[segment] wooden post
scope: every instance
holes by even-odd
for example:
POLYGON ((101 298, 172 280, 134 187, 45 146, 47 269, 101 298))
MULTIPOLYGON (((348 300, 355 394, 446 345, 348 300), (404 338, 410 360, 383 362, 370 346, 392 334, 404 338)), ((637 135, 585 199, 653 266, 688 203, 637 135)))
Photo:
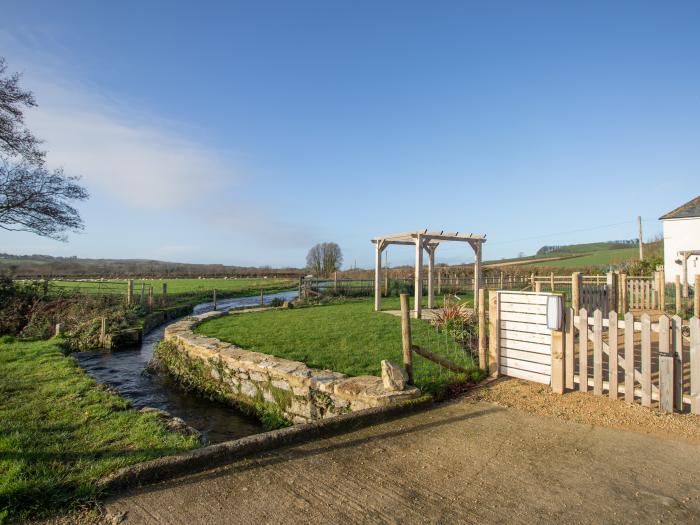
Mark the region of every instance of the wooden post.
POLYGON ((675 280, 675 300, 676 304, 675 311, 676 314, 681 315, 682 313, 681 285, 680 280, 680 276, 676 275, 675 280))
POLYGON ((566 329, 565 342, 565 385, 567 389, 574 389, 574 372, 575 362, 574 364, 575 348, 574 346, 575 342, 574 311, 570 307, 565 310, 565 325, 566 329))
POLYGON ((581 272, 573 272, 572 275, 572 280, 571 282, 572 294, 571 298, 573 311, 577 313, 581 310, 581 272))
MULTIPOLYGON (((500 330, 499 307, 498 293, 492 290, 489 295, 489 356, 488 369, 490 377, 498 377, 500 373, 500 330)), ((699 353, 698 351, 700 360, 700 350, 699 353)))
POLYGON ((551 384, 553 392, 559 394, 563 394, 565 387, 564 349, 564 332, 562 331, 553 330, 551 333, 551 384))
POLYGON ((499 285, 499 289, 501 289, 502 290, 504 286, 504 275, 502 271, 500 274, 499 285))
POLYGON ((598 309, 594 310, 593 340, 594 358, 593 365, 594 387, 593 391, 594 395, 603 395, 603 339, 602 312, 598 309))
POLYGON ((634 403, 634 318, 632 312, 627 312, 624 317, 624 352, 625 374, 625 402, 630 403, 634 403))
POLYGON ((588 392, 588 315, 586 309, 581 309, 579 313, 579 390, 583 392, 588 392))
POLYGON ((168 286, 166 282, 163 282, 162 285, 162 292, 163 298, 164 300, 167 296, 168 292, 168 286))
POLYGON ((536 281, 535 283, 535 287, 534 291, 538 293, 542 292, 541 291, 542 285, 541 281, 536 281))
POLYGON ((264 307, 264 294, 262 288, 260 291, 260 306, 263 307, 264 307))
POLYGON ((383 240, 377 240, 375 247, 375 280, 374 285, 375 289, 374 292, 375 298, 374 305, 375 311, 381 311, 381 269, 382 263, 381 259, 383 240))
POLYGON ((213 310, 217 310, 217 294, 216 289, 213 289, 213 310))
POLYGON ((671 320, 671 352, 674 356, 674 375, 673 379, 674 385, 673 389, 674 393, 674 405, 677 410, 683 411, 683 374, 685 362, 685 357, 683 353, 682 319, 676 315, 671 320))
POLYGON ((673 412, 674 396, 674 355, 669 349, 670 335, 669 319, 666 315, 662 315, 658 320, 659 330, 659 408, 665 412, 673 412))
POLYGON ((609 390, 609 397, 612 399, 617 399, 618 393, 618 362, 619 358, 618 349, 618 320, 616 311, 609 311, 609 325, 608 336, 609 356, 608 376, 609 390))
POLYGON ((481 287, 481 280, 482 272, 481 268, 482 258, 482 243, 477 241, 475 248, 474 282, 473 287, 474 292, 473 293, 474 303, 475 307, 478 307, 478 291, 481 287))
POLYGON ((614 311, 618 311, 618 274, 614 272, 608 272, 606 282, 607 286, 608 312, 614 311))
POLYGON ((434 307, 434 288, 433 284, 434 278, 434 264, 435 246, 428 246, 427 250, 428 252, 428 308, 431 309, 434 307))
POLYGON ((532 291, 535 291, 535 274, 533 273, 531 273, 531 278, 530 276, 531 283, 531 287, 532 291))
POLYGON ((101 320, 100 332, 99 341, 100 346, 104 346, 106 338, 107 324, 107 322, 106 317, 102 317, 101 320))
POLYGON ((620 302, 620 311, 624 314, 629 310, 628 303, 627 277, 627 273, 620 273, 619 278, 620 302))
POLYGON ((479 364, 479 368, 486 371, 488 367, 488 358, 486 346, 486 329, 485 296, 485 292, 484 288, 480 288, 478 292, 478 344, 479 364))
POLYGON ((145 303, 145 282, 142 282, 141 285, 140 304, 142 307, 145 303))
POLYGON ((691 406, 691 411, 696 414, 700 414, 700 318, 694 316, 690 321, 690 350, 689 354, 690 358, 690 384, 691 406))
POLYGON ((337 271, 334 271, 334 278, 333 276, 334 284, 334 292, 337 292, 338 283, 337 276, 337 271))
POLYGON ((641 405, 647 407, 651 406, 651 321, 649 315, 645 313, 641 317, 641 382, 641 405))
POLYGON ((148 295, 148 303, 149 309, 152 309, 154 305, 154 300, 153 289, 153 285, 149 286, 148 295))
POLYGON ((644 261, 643 244, 643 237, 642 224, 642 220, 641 216, 638 216, 638 220, 639 246, 639 255, 640 261, 644 261))
POLYGON ((658 305, 660 310, 664 312, 666 307, 665 302, 666 298, 665 289, 666 284, 664 271, 656 271, 657 280, 658 284, 657 283, 658 293, 658 305))
POLYGON ((695 275, 694 284, 694 316, 700 318, 700 273, 695 275))
POLYGON ((127 305, 132 305, 133 303, 133 293, 134 289, 133 284, 134 284, 132 279, 127 280, 127 305))
POLYGON ((686 253, 682 253, 682 264, 683 294, 683 298, 688 298, 688 282, 687 263, 689 255, 686 253))
POLYGON ((62 337, 64 332, 63 330, 63 326, 61 323, 57 323, 55 326, 55 337, 62 337))
POLYGON ((409 384, 413 384, 412 354, 411 351, 412 346, 411 337, 410 317, 408 295, 406 294, 400 294, 401 317, 402 323, 402 336, 403 362, 404 368, 408 376, 408 380, 409 384))
POLYGON ((417 235, 415 242, 416 253, 415 254, 414 292, 414 314, 415 318, 420 319, 422 315, 422 300, 423 284, 422 277, 423 255, 423 240, 421 235, 417 235))
POLYGON ((553 292, 555 291, 555 282, 554 273, 552 272, 550 272, 550 291, 553 292))

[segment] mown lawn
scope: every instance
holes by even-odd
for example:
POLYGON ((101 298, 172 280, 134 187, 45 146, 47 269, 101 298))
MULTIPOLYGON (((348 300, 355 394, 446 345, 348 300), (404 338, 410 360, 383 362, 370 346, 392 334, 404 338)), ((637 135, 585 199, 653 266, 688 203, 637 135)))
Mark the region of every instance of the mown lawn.
POLYGON ((155 415, 141 413, 129 408, 127 402, 96 383, 80 369, 72 358, 63 356, 59 340, 34 342, 0 342, 0 516, 5 513, 13 520, 44 516, 59 511, 66 511, 93 500, 99 495, 95 482, 104 475, 126 465, 195 448, 198 444, 195 439, 168 431, 155 415))
MULTIPOLYGON (((195 328, 198 333, 230 342, 244 348, 306 363, 310 367, 328 369, 353 376, 381 374, 380 361, 386 359, 398 364, 402 363, 401 323, 400 317, 374 312, 372 301, 362 300, 333 305, 229 315, 206 322, 195 328)), ((439 333, 426 321, 412 320, 412 343, 441 354, 471 370, 469 378, 452 373, 419 356, 414 355, 414 371, 415 383, 423 392, 440 395, 452 384, 481 376, 473 359, 446 334, 439 333)), ((390 298, 384 301, 385 308, 398 308, 398 299, 390 298)))

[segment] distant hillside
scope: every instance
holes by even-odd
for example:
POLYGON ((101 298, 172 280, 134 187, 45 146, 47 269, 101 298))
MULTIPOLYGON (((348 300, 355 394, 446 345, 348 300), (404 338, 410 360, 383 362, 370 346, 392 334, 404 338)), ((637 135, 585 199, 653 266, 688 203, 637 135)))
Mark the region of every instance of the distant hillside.
POLYGON ((0 273, 16 278, 64 277, 117 278, 136 276, 143 277, 214 277, 237 276, 283 276, 296 277, 303 274, 302 270, 294 268, 284 268, 227 266, 219 264, 193 264, 141 259, 82 259, 75 257, 57 257, 45 255, 33 255, 23 256, 7 254, 0 254, 0 273))
POLYGON ((544 246, 539 249, 536 254, 538 256, 550 256, 589 253, 610 250, 616 250, 634 248, 638 247, 638 239, 631 239, 629 240, 622 240, 601 242, 578 244, 566 245, 544 246))

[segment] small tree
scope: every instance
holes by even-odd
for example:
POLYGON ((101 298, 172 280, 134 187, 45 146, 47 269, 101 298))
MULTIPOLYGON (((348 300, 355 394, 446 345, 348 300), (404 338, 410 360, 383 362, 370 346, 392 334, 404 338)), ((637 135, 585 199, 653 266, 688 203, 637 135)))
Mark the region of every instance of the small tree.
POLYGON ((330 242, 318 243, 310 249, 307 255, 307 267, 308 271, 315 275, 327 276, 341 268, 343 260, 342 251, 337 243, 330 242))

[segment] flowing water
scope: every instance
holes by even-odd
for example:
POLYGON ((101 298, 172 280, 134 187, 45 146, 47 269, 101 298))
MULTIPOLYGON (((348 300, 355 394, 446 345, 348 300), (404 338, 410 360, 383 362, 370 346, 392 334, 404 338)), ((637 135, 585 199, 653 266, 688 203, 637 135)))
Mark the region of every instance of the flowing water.
MULTIPOLYGON (((123 397, 129 400, 134 408, 152 407, 164 410, 173 415, 182 419, 190 426, 203 433, 210 443, 216 443, 242 437, 264 431, 258 421, 227 405, 205 399, 183 389, 165 373, 148 374, 145 370, 153 355, 154 345, 163 338, 165 327, 179 319, 175 319, 145 335, 141 347, 113 352, 100 351, 82 352, 74 355, 82 368, 98 382, 106 385, 123 397)), ((260 305, 260 296, 219 300, 217 306, 218 311, 260 305)), ((264 295, 265 304, 274 299, 291 300, 299 294, 295 291, 264 295)), ((212 309, 213 303, 201 303, 192 310, 196 315, 212 309)))

